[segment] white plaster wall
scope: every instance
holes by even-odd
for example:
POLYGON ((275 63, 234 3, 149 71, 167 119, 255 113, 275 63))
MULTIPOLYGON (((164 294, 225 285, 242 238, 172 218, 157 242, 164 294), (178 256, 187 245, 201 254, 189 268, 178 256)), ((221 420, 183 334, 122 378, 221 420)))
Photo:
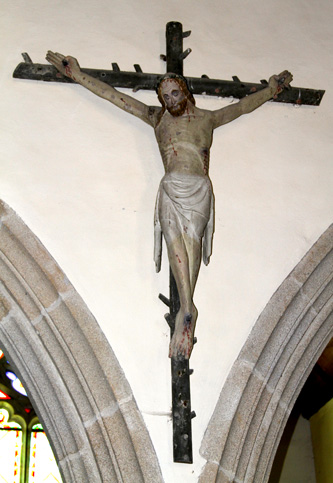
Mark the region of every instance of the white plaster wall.
MULTIPOLYGON (((207 1, 203 2, 164 0, 160 2, 104 0, 98 2, 70 1, 17 0, 2 3, 0 17, 1 94, 0 101, 0 197, 16 211, 52 254, 88 305, 108 338, 128 378, 153 440, 166 482, 195 482, 205 461, 199 455, 200 442, 227 374, 255 321, 277 287, 332 221, 332 128, 333 82, 331 64, 333 3, 329 0, 299 0, 207 1), (287 68, 293 72, 295 86, 327 89, 321 107, 300 107, 268 103, 259 110, 216 131, 211 156, 211 172, 216 199, 216 227, 211 264, 201 270, 195 298, 199 313, 197 328, 198 343, 191 359, 192 406, 198 416, 193 421, 194 465, 172 464, 172 427, 170 419, 170 365, 167 357, 169 332, 163 317, 166 309, 157 298, 159 292, 168 294, 168 263, 165 255, 162 274, 155 275, 153 260, 153 211, 156 193, 163 170, 151 128, 77 86, 11 79, 12 72, 21 59, 20 52, 28 52, 34 61, 42 63, 48 49, 76 56, 83 67, 107 68, 111 62, 118 62, 122 70, 131 70, 134 63, 140 63, 144 71, 164 73, 165 66, 158 56, 165 51, 165 24, 171 20, 179 21, 193 33, 183 44, 194 49, 185 62, 185 75, 229 79, 236 74, 241 80, 257 82, 287 68)), ((196 99, 199 107, 217 108, 233 100, 201 98, 196 99)), ((145 103, 156 104, 156 94, 140 92, 134 95, 145 103)))

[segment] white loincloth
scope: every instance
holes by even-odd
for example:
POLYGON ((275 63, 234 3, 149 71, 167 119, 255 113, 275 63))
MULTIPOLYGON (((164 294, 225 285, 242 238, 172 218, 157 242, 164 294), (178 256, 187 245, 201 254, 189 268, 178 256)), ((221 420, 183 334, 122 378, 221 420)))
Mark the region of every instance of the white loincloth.
POLYGON ((214 228, 214 198, 210 179, 206 176, 201 176, 190 174, 172 172, 165 175, 161 181, 157 197, 155 209, 154 230, 154 237, 155 241, 154 252, 154 258, 157 272, 160 270, 162 246, 162 233, 167 243, 184 234, 201 242, 203 237, 203 251, 202 255, 204 263, 207 265, 212 252, 212 240, 214 228))

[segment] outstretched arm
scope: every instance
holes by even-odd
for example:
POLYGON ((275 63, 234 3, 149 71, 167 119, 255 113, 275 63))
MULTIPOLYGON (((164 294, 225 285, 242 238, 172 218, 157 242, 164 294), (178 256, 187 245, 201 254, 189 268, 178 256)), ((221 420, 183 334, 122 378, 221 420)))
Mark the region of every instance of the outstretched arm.
POLYGON ((289 84, 292 80, 292 75, 286 70, 278 75, 274 75, 269 79, 269 83, 267 87, 255 93, 242 98, 239 102, 212 112, 214 121, 214 129, 235 119, 244 114, 251 112, 280 93, 285 87, 289 87, 289 84))
POLYGON ((78 61, 74 58, 70 56, 65 56, 61 54, 48 51, 46 56, 46 60, 56 67, 62 74, 72 79, 95 94, 109 101, 118 107, 148 123, 153 126, 155 125, 158 113, 161 108, 155 107, 150 107, 132 97, 118 91, 111 86, 81 71, 78 61))

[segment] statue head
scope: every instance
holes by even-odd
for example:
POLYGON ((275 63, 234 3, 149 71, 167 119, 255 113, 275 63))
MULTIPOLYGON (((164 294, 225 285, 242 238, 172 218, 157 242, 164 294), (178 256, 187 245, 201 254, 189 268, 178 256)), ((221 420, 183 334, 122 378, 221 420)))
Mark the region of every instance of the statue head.
POLYGON ((189 89, 185 77, 171 73, 167 73, 160 80, 157 89, 158 98, 163 108, 163 113, 166 109, 174 116, 181 116, 185 112, 186 106, 188 101, 195 105, 195 101, 189 89))

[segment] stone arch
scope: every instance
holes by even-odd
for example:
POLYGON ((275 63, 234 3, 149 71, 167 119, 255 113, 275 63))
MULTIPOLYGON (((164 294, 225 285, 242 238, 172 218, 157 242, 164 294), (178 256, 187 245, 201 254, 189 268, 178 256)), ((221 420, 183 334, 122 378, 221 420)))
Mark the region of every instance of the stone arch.
POLYGON ((291 410, 300 391, 314 365, 333 335, 333 225, 331 225, 310 250, 277 290, 256 322, 252 331, 233 366, 224 386, 202 442, 200 452, 207 461, 200 478, 200 482, 263 482, 268 480, 271 467, 278 444, 291 410))
POLYGON ((91 313, 59 267, 40 242, 15 213, 4 203, 0 201, 0 347, 4 350, 25 386, 49 437, 65 482, 161 482, 162 478, 155 452, 142 417, 138 409, 129 385, 109 344, 91 313))

